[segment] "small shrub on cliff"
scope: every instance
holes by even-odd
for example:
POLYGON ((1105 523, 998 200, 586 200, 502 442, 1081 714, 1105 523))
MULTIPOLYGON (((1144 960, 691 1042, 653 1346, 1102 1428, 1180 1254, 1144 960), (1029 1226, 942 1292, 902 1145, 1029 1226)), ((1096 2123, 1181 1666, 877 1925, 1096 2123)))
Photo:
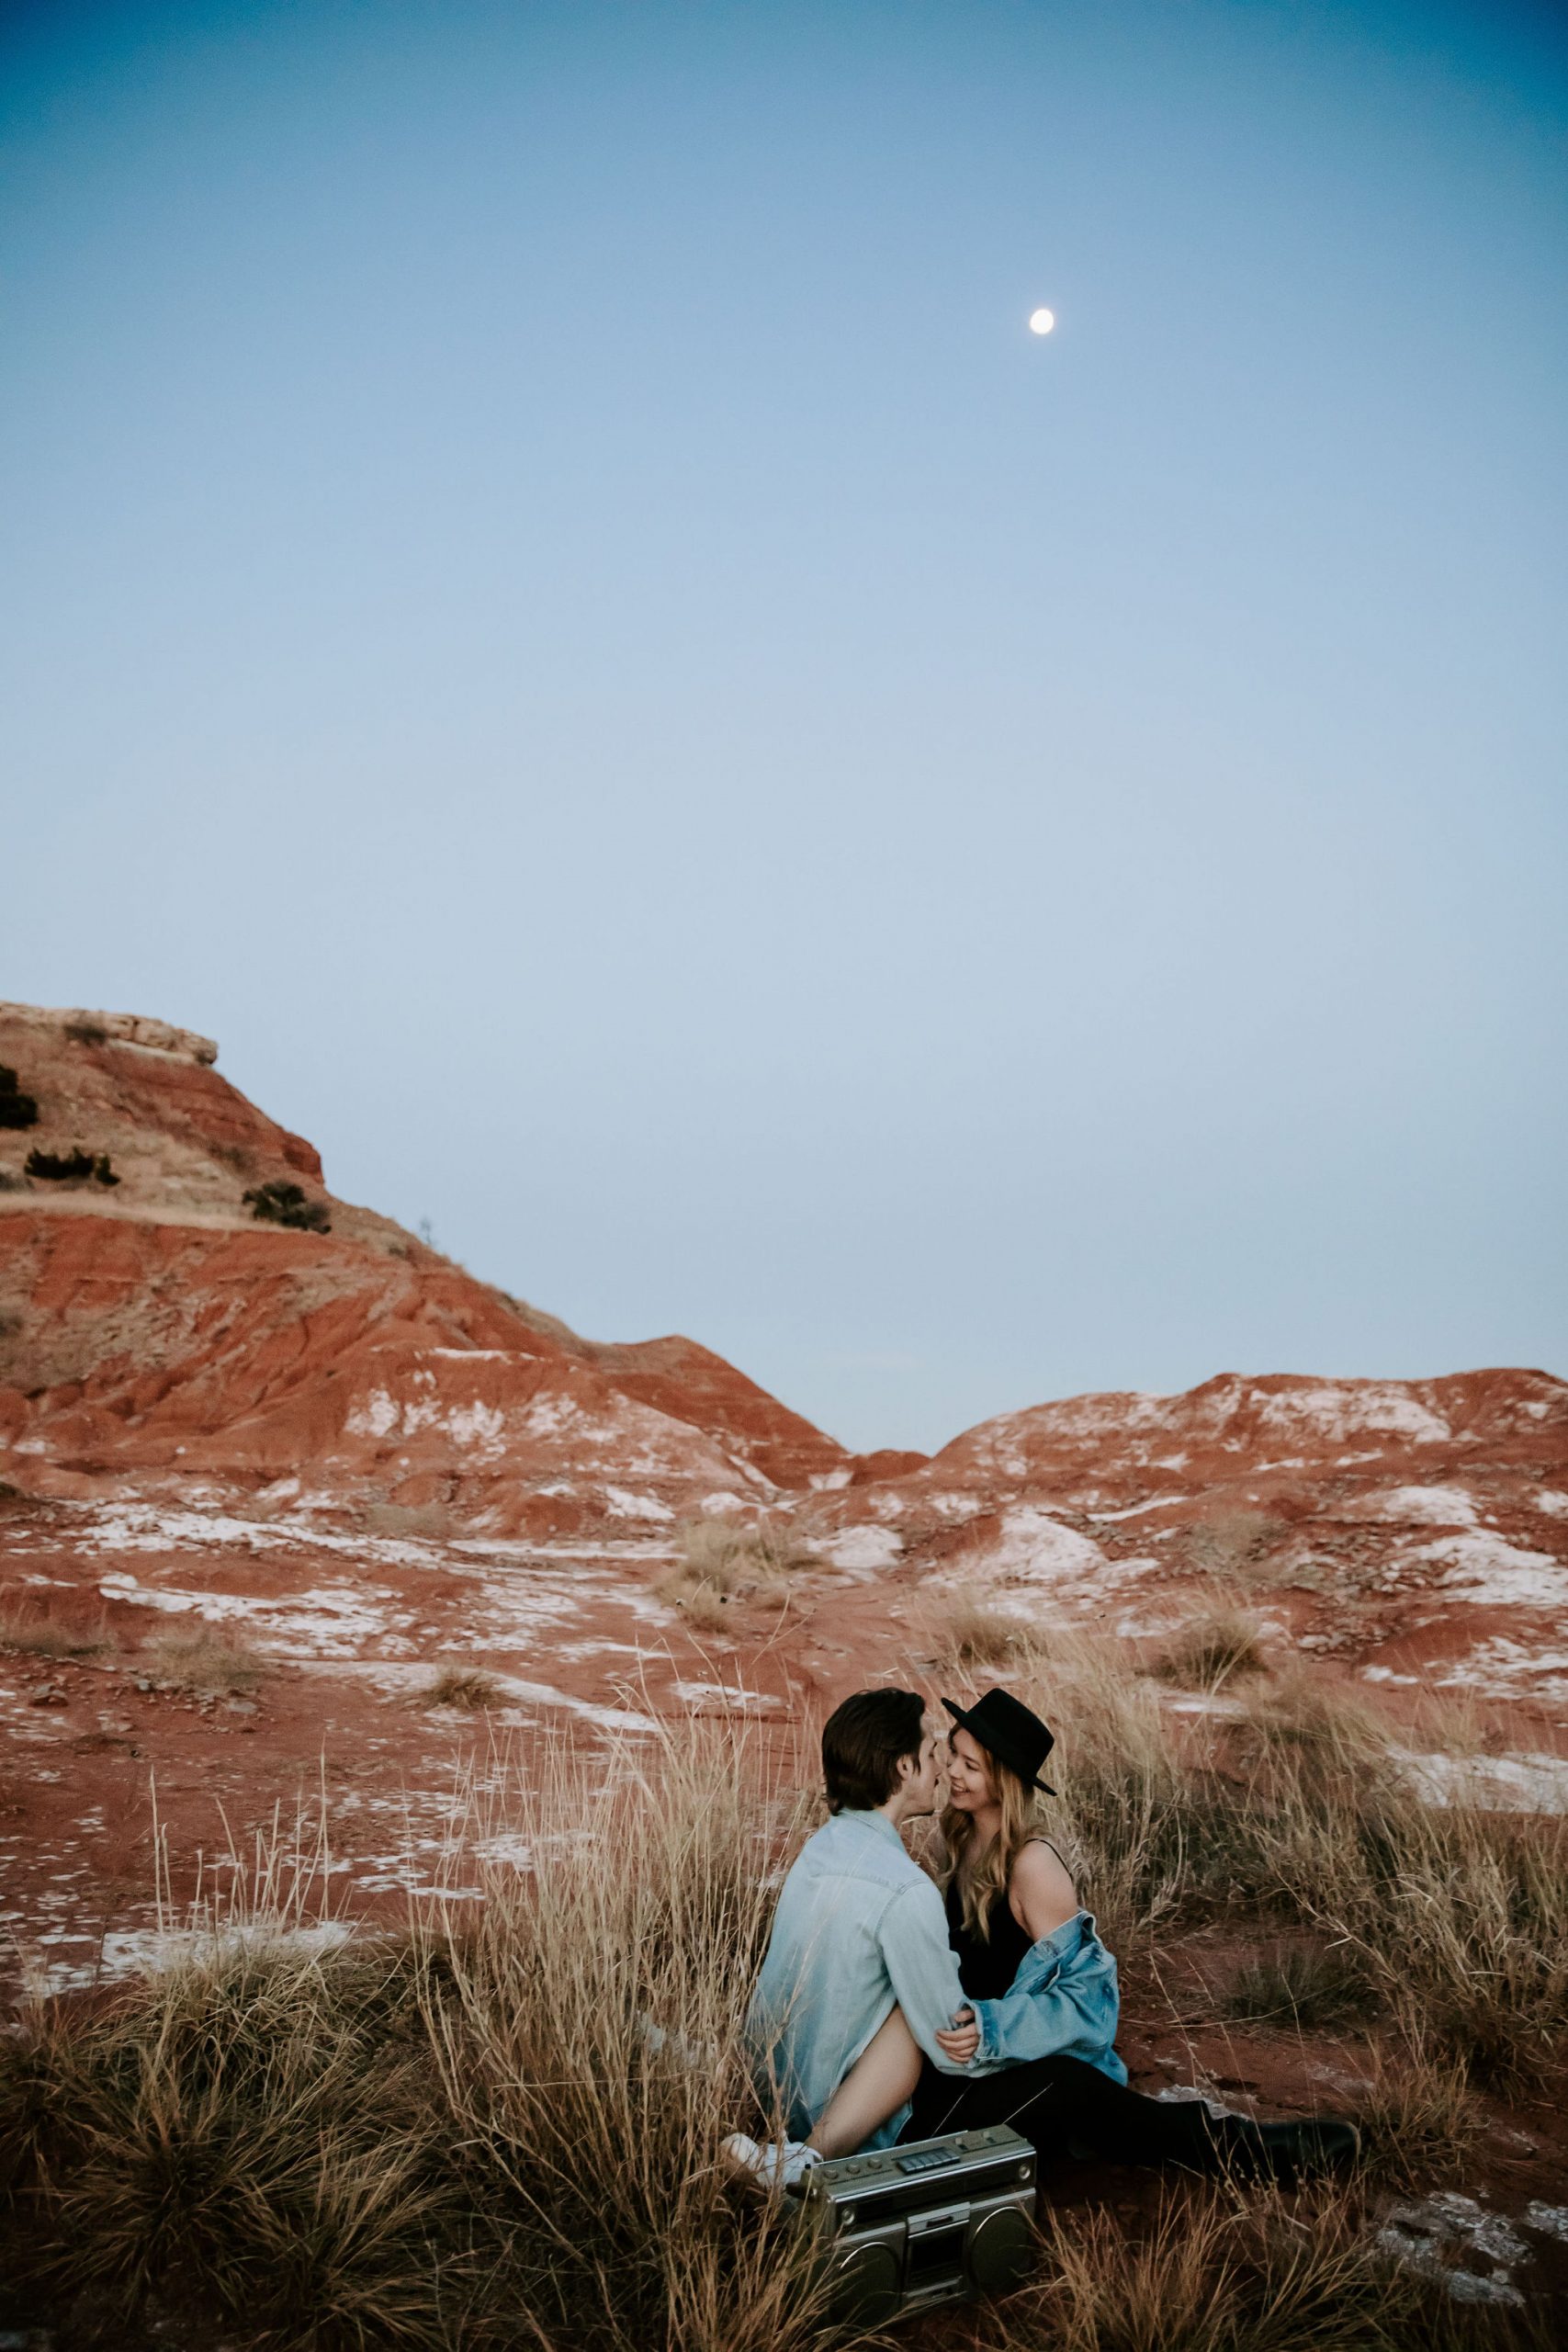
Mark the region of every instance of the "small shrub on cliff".
POLYGON ((271 1222, 288 1228, 325 1234, 331 1230, 330 1216, 324 1203, 309 1200, 302 1187, 291 1182, 274 1180, 246 1191, 242 1197, 256 1220, 271 1222))
POLYGON ((21 1130, 35 1125, 39 1116, 36 1098, 19 1090, 17 1072, 7 1066, 0 1065, 0 1129, 21 1130))
POLYGON ((26 1174, 44 1181, 81 1182, 91 1179, 107 1187, 117 1186, 121 1180, 113 1170, 109 1154, 96 1154, 75 1146, 69 1153, 51 1153, 36 1148, 29 1153, 26 1164, 26 1174))

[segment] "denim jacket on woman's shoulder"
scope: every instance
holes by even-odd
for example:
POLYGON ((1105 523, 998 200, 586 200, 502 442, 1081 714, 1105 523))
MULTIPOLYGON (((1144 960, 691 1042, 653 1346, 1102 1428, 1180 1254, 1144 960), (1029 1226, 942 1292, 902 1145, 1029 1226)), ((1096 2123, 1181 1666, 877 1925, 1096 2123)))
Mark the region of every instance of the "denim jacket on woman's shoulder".
POLYGON ((1093 2065, 1119 2085, 1127 2083, 1126 2068, 1113 2047, 1119 2018, 1119 1991, 1116 1962, 1100 1939, 1092 1914, 1080 1910, 1049 1935, 1035 1942, 1022 1959, 1009 1992, 998 1998, 972 2002, 981 2036, 977 2063, 1015 2063, 1056 2055, 1073 2056, 1093 2065))

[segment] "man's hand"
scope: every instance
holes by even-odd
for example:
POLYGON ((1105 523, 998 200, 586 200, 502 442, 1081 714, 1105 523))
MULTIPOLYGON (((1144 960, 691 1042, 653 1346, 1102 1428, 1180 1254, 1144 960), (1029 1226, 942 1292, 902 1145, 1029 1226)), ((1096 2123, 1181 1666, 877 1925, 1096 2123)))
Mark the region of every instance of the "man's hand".
POLYGON ((980 2038, 979 2030, 972 2009, 965 2007, 955 2013, 952 2026, 948 2029, 936 2030, 935 2038, 946 2056, 955 2064, 967 2064, 974 2059, 978 2049, 980 2038))

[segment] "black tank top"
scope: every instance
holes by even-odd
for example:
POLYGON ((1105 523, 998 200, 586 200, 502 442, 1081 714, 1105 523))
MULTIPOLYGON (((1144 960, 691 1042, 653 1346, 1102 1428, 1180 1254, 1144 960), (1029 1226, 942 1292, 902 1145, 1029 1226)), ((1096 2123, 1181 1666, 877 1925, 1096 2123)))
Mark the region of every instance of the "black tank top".
MULTIPOLYGON (((945 1890, 945 1908, 951 1946, 958 1959, 961 1984, 970 1999, 997 1999, 1010 1990, 1022 1959, 1032 1947, 1032 1939, 1012 1916, 1005 1890, 994 1895, 987 1918, 988 1940, 983 1940, 965 1928, 956 1871, 945 1890)), ((1060 1862, 1064 1860, 1050 1839, 1039 1836, 1027 1841, 1043 1843, 1060 1862)))
POLYGON ((950 1943, 958 1960, 963 1991, 974 2000, 998 1998, 1010 1988, 1020 1964, 1033 1941, 1012 1916, 1005 1890, 994 1895, 987 1917, 988 1940, 983 1940, 965 1927, 956 1872, 946 1890, 945 1905, 950 1943))

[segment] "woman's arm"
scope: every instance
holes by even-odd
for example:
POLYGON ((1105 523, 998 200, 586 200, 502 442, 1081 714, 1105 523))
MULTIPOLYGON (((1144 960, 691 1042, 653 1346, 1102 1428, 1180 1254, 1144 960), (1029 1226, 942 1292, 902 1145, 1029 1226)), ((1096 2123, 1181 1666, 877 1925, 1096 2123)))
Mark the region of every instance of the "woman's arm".
POLYGON ((1037 1839, 1024 1846, 1015 1858, 1007 1893, 1012 1916, 1036 1943, 1073 1917, 1080 1907, 1074 1883, 1064 1864, 1050 1846, 1037 1839))

